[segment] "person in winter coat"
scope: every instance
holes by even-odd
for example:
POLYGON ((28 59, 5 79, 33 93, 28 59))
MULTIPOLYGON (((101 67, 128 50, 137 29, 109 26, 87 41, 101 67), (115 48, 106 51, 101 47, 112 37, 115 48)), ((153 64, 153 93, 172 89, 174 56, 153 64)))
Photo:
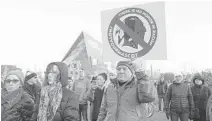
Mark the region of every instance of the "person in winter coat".
POLYGON ((93 110, 93 106, 94 108, 92 100, 94 99, 94 93, 97 86, 97 78, 98 77, 94 76, 92 77, 91 78, 91 83, 90 81, 91 84, 88 91, 86 95, 90 105, 90 110, 88 111, 90 111, 89 115, 90 119, 90 121, 92 121, 93 117, 92 119, 93 110))
POLYGON ((145 116, 146 111, 144 103, 153 102, 154 98, 148 93, 148 85, 146 85, 146 80, 143 80, 142 77, 138 77, 139 81, 138 82, 134 75, 135 73, 133 66, 133 64, 129 61, 119 61, 116 68, 117 72, 117 77, 114 79, 112 79, 106 90, 104 92, 100 110, 97 121, 142 121, 146 120, 146 114, 145 116))
POLYGON ((37 74, 31 71, 27 71, 25 75, 25 82, 26 80, 30 82, 28 83, 35 84, 39 87, 43 86, 42 85, 37 74))
POLYGON ((170 85, 167 91, 165 102, 165 108, 167 119, 171 118, 171 121, 178 121, 178 119, 179 117, 181 121, 188 121, 189 118, 192 119, 194 111, 194 105, 192 93, 190 87, 182 82, 183 81, 183 77, 181 73, 176 73, 175 76, 175 81, 174 79, 173 84, 170 85))
POLYGON ((70 77, 69 76, 68 82, 67 89, 72 90, 73 90, 73 83, 74 83, 72 78, 70 77))
POLYGON ((68 83, 68 66, 65 64, 61 62, 53 62, 48 65, 46 70, 45 77, 45 81, 44 86, 41 90, 40 97, 40 101, 38 105, 37 111, 37 115, 35 120, 40 121, 76 121, 79 119, 78 110, 78 101, 74 92, 66 88, 66 87, 68 83))
POLYGON ((73 87, 73 91, 76 93, 78 101, 79 101, 79 112, 78 112, 80 117, 78 118, 80 118, 79 121, 82 121, 82 117, 83 119, 83 121, 89 121, 88 120, 88 113, 87 115, 88 111, 87 113, 88 105, 88 101, 86 97, 87 92, 89 88, 89 83, 88 79, 89 80, 85 75, 85 73, 83 69, 80 72, 80 74, 79 79, 74 80, 73 87))
POLYGON ((159 81, 159 84, 157 86, 157 91, 159 102, 159 111, 161 111, 161 107, 162 99, 164 104, 165 99, 165 95, 168 87, 166 82, 164 81, 164 77, 162 74, 159 81))
POLYGON ((211 78, 208 82, 208 87, 211 91, 212 93, 212 80, 211 78))
POLYGON ((91 102, 93 107, 92 106, 91 121, 97 121, 98 116, 99 112, 99 111, 101 104, 102 99, 104 90, 105 88, 103 87, 105 82, 106 82, 107 78, 107 74, 105 73, 101 73, 96 77, 94 77, 91 83, 91 87, 89 91, 88 92, 87 97, 90 102, 91 102))
POLYGON ((212 121, 212 96, 211 94, 208 100, 206 111, 206 121, 212 121))
POLYGON ((195 75, 197 76, 194 76, 193 80, 194 86, 192 86, 191 90, 192 92, 195 106, 195 110, 194 121, 206 121, 206 108, 208 100, 211 94, 211 92, 209 88, 204 85, 204 79, 199 75, 195 75))
POLYGON ((3 87, 1 94, 1 121, 30 121, 32 117, 33 114, 34 102, 30 95, 23 90, 23 88, 24 74, 19 70, 13 70, 8 73, 4 80, 3 87))
POLYGON ((39 100, 39 96, 41 88, 40 84, 38 83, 36 82, 38 82, 37 78, 37 74, 36 73, 32 73, 30 74, 25 77, 24 85, 23 89, 24 87, 24 91, 28 93, 31 97, 35 103, 36 104, 38 104, 39 100))

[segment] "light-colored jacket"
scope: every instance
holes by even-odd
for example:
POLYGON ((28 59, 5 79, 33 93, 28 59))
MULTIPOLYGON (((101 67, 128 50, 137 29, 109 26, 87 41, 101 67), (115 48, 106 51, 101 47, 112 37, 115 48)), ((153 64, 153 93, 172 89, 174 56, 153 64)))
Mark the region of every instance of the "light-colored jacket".
POLYGON ((99 115, 97 121, 146 121, 146 111, 145 104, 143 103, 139 103, 138 101, 136 84, 136 80, 133 79, 132 81, 125 84, 119 87, 119 85, 116 80, 115 82, 117 83, 110 83, 108 86, 107 90, 104 92, 101 106, 99 115))

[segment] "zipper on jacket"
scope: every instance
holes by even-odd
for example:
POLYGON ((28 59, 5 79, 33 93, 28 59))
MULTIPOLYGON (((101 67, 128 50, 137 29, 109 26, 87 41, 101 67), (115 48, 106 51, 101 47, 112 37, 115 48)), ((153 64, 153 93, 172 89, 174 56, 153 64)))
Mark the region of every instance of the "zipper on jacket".
POLYGON ((182 102, 182 94, 181 89, 182 91, 182 85, 178 85, 180 86, 180 112, 182 112, 182 107, 183 109, 182 102))
POLYGON ((117 86, 116 93, 117 91, 117 105, 116 114, 115 121, 118 121, 120 109, 120 104, 121 106, 120 102, 121 104, 121 98, 123 95, 125 91, 125 87, 128 83, 132 82, 130 81, 126 83, 120 87, 118 83, 119 82, 116 82, 117 86))
POLYGON ((119 114, 120 108, 119 110, 120 106, 120 93, 118 89, 117 91, 117 103, 116 116, 115 121, 118 121, 119 115, 119 114))
POLYGON ((115 86, 117 97, 117 103, 115 115, 115 121, 119 120, 118 119, 119 105, 119 86, 117 81, 116 81, 114 86, 115 86))

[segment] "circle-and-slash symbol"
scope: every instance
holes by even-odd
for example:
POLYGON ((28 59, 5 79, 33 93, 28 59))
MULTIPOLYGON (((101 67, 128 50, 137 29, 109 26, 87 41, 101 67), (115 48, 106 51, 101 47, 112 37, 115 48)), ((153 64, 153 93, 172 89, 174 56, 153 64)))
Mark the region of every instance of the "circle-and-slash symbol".
POLYGON ((141 57, 147 54, 153 47, 156 41, 158 32, 156 23, 153 17, 146 11, 142 9, 138 8, 128 8, 123 10, 117 14, 115 16, 112 20, 109 26, 107 36, 108 34, 108 39, 110 46, 113 50, 116 53, 120 56, 125 58, 134 59, 141 57))

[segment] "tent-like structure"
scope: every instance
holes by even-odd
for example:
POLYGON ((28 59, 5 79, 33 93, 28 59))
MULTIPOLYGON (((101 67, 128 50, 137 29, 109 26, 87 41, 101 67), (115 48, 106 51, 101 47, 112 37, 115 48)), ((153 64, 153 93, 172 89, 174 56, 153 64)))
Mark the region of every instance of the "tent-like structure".
POLYGON ((97 61, 96 65, 97 64, 102 64, 101 59, 102 50, 102 46, 100 42, 97 41, 87 34, 85 32, 81 32, 81 33, 76 40, 72 46, 62 60, 65 63, 69 66, 70 71, 71 75, 75 74, 79 74, 80 70, 83 70, 88 74, 92 72, 94 67, 92 69, 92 60, 96 59, 97 61))

